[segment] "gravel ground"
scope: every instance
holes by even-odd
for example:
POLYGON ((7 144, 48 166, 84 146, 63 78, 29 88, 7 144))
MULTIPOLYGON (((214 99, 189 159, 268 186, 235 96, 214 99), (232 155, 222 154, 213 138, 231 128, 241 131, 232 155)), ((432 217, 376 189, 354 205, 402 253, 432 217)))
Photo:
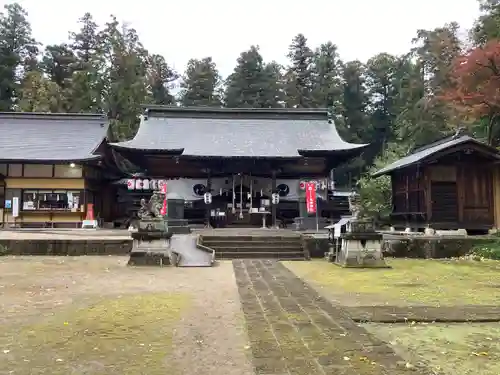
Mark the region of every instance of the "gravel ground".
POLYGON ((6 332, 15 328, 32 325, 67 308, 78 306, 84 307, 97 301, 112 297, 157 293, 184 293, 190 296, 192 306, 175 325, 173 343, 167 363, 171 362, 176 370, 174 375, 200 373, 253 375, 247 338, 231 262, 222 262, 215 268, 131 268, 126 266, 128 257, 107 257, 0 257, 0 332, 6 332))

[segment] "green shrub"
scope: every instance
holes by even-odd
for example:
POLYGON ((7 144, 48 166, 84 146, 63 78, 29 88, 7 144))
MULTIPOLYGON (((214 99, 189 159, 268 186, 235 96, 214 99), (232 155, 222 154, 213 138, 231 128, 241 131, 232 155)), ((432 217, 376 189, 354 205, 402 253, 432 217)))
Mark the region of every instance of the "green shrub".
POLYGON ((5 245, 0 245, 0 256, 5 256, 9 254, 9 250, 8 247, 4 246, 5 245))
POLYGON ((500 260, 500 242, 498 241, 492 241, 487 243, 483 243, 479 245, 474 246, 472 250, 472 255, 477 256, 483 258, 495 260, 500 260))
POLYGON ((389 144, 386 150, 380 156, 375 159, 374 164, 360 179, 358 183, 361 202, 361 212, 363 216, 379 218, 388 216, 391 212, 392 208, 392 201, 391 197, 392 193, 390 176, 385 175, 377 178, 370 177, 371 175, 382 168, 404 156, 407 149, 399 144, 389 144))

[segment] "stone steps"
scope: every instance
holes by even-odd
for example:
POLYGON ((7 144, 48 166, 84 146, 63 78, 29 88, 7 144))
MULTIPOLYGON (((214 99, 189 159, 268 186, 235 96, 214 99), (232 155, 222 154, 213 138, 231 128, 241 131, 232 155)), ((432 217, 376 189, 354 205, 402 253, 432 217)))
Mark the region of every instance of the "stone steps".
POLYGON ((281 247, 279 248, 286 247, 293 248, 302 249, 302 243, 299 241, 293 240, 295 241, 237 241, 237 240, 219 241, 207 240, 203 242, 204 245, 209 247, 213 246, 220 247, 233 247, 250 248, 281 247))
MULTIPOLYGON (((267 252, 301 252, 302 254, 303 250, 301 246, 274 246, 267 244, 259 246, 252 246, 246 245, 240 244, 242 245, 228 246, 216 246, 216 252, 231 252, 235 253, 256 252, 264 253, 267 252)), ((210 246, 204 245, 208 247, 210 246)))
POLYGON ((300 236, 286 236, 261 234, 247 235, 225 235, 216 234, 214 235, 200 235, 200 241, 202 245, 214 250, 216 259, 275 259, 302 260, 306 259, 300 236))
POLYGON ((215 255, 216 259, 220 260, 241 259, 269 259, 292 260, 305 260, 303 251, 295 251, 291 252, 279 251, 278 252, 272 251, 261 251, 257 252, 253 251, 247 251, 243 252, 239 251, 234 252, 228 251, 216 251, 215 255))

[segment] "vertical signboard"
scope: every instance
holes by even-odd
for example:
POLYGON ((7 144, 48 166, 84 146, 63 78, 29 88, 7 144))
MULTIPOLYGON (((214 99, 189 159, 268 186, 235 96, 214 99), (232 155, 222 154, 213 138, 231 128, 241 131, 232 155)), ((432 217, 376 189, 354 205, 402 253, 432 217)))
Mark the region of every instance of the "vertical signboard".
POLYGON ((307 212, 308 214, 312 214, 316 213, 317 208, 316 205, 316 183, 314 182, 307 182, 305 185, 306 191, 306 202, 307 212))
POLYGON ((12 216, 15 218, 19 217, 19 197, 13 197, 12 202, 12 216))

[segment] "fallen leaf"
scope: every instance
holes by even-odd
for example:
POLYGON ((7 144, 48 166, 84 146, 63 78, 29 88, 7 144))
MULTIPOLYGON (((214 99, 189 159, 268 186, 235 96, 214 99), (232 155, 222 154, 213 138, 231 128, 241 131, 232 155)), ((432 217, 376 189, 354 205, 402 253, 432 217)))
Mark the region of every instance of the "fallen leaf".
POLYGON ((349 361, 351 359, 349 357, 345 356, 342 358, 346 361, 349 361))
POLYGON ((4 355, 5 354, 7 354, 11 351, 7 349, 3 350, 4 355))

